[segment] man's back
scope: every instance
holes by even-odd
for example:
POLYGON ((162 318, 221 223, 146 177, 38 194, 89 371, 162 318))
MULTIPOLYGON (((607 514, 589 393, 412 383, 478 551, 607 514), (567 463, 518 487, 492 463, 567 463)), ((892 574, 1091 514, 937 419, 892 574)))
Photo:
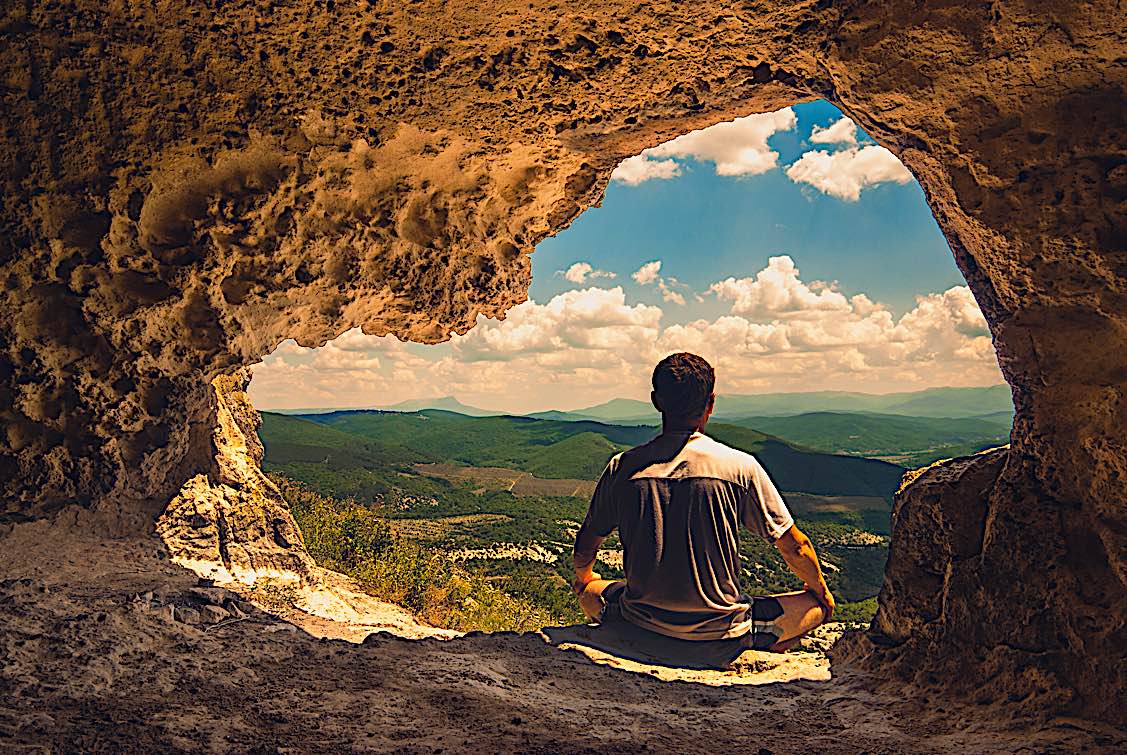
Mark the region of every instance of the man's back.
POLYGON ((740 525, 771 541, 780 537, 793 525, 793 518, 761 465, 752 456, 719 443, 699 432, 673 431, 613 458, 600 480, 577 542, 600 540, 617 527, 623 544, 627 588, 621 599, 621 614, 632 623, 672 637, 707 640, 741 636, 750 627, 749 603, 740 590, 738 545, 740 525))

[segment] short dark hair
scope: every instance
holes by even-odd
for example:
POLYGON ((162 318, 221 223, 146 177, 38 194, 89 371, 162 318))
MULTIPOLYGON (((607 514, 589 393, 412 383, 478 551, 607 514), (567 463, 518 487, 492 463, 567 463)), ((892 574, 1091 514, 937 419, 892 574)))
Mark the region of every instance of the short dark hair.
POLYGON ((707 407, 715 386, 715 371, 705 359, 692 353, 680 352, 668 356, 659 362, 653 371, 652 384, 664 414, 679 419, 691 419, 701 416, 707 407))

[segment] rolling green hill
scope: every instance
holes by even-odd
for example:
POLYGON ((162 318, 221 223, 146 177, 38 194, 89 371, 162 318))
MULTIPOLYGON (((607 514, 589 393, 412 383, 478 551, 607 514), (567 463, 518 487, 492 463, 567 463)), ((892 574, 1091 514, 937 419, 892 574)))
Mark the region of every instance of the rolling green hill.
POLYGON ((856 457, 826 454, 792 445, 778 438, 747 428, 720 423, 710 423, 706 429, 707 433, 718 441, 753 454, 763 465, 780 490, 839 496, 874 496, 889 499, 898 487, 905 469, 897 465, 881 461, 856 457))
POLYGON ((431 457, 400 445, 364 438, 298 417, 262 412, 262 424, 258 432, 264 446, 264 469, 304 482, 320 493, 340 498, 352 497, 362 501, 370 501, 385 496, 401 486, 402 474, 417 463, 436 461, 431 457))
POLYGON ((337 430, 386 443, 398 444, 431 458, 477 466, 511 467, 551 478, 589 478, 592 462, 582 448, 599 460, 599 471, 613 453, 649 440, 655 432, 653 428, 612 426, 593 422, 571 422, 540 420, 524 417, 473 417, 437 410, 426 410, 421 412, 399 413, 376 411, 350 411, 311 415, 305 418, 337 430), (559 442, 584 434, 592 435, 585 440, 570 442, 556 449, 559 442))
POLYGON ((1007 442, 1011 421, 1009 415, 1004 413, 972 418, 932 418, 877 414, 817 412, 792 416, 774 417, 746 417, 734 423, 774 435, 800 445, 830 453, 845 453, 870 456, 911 453, 958 446, 992 446, 1007 442))
MULTIPOLYGON (((397 413, 374 411, 351 411, 309 415, 303 418, 338 433, 326 437, 339 445, 339 434, 350 435, 381 447, 400 447, 421 457, 476 466, 503 467, 521 470, 546 478, 595 479, 612 454, 651 439, 657 432, 655 427, 611 425, 588 421, 541 420, 525 417, 493 417, 473 418, 448 412, 430 410, 413 413, 397 413)), ((882 461, 827 454, 799 446, 739 425, 709 424, 708 433, 717 439, 758 456, 781 489, 823 495, 842 495, 891 497, 905 469, 882 461)), ((264 424, 263 436, 266 440, 272 428, 264 424)))
POLYGON ((299 417, 262 412, 262 423, 259 434, 264 446, 266 457, 274 463, 286 463, 294 461, 309 462, 323 461, 338 467, 365 464, 380 468, 393 467, 407 467, 418 462, 433 461, 431 457, 398 444, 392 444, 369 438, 362 438, 326 425, 299 417))
POLYGON ((611 457, 623 449, 622 444, 616 444, 600 433, 587 431, 577 434, 536 450, 529 454, 523 466, 523 470, 538 476, 550 478, 559 477, 557 472, 563 469, 570 469, 577 473, 575 479, 597 479, 611 457))

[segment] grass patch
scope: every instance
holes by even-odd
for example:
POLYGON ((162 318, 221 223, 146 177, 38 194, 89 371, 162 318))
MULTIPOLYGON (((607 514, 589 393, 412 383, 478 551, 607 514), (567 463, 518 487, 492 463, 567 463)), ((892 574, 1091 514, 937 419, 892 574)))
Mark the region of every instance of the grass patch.
POLYGON ((352 576, 370 595, 405 607, 430 625, 462 631, 529 631, 553 624, 572 623, 583 617, 567 590, 549 580, 532 577, 515 578, 510 591, 482 576, 465 571, 440 552, 397 537, 386 519, 351 499, 333 500, 282 476, 271 476, 288 503, 303 535, 308 552, 319 565, 352 576))
POLYGON ((270 610, 275 611, 295 607, 300 595, 296 586, 288 583, 284 584, 267 581, 259 581, 249 590, 249 596, 251 600, 270 610))
POLYGON ((833 621, 846 623, 851 628, 867 628, 877 610, 877 598, 873 597, 861 601, 840 603, 835 606, 833 621))

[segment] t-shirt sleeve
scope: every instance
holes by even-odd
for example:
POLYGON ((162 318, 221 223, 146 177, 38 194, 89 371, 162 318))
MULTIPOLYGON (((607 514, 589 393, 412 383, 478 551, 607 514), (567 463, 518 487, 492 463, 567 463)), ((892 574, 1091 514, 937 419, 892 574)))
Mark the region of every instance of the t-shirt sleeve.
POLYGON ((778 540, 794 525, 794 520, 785 502, 764 468, 756 459, 751 458, 749 464, 747 494, 742 504, 741 519, 744 526, 771 542, 778 540))
POLYGON ((618 524, 618 511, 613 492, 616 474, 620 457, 616 455, 608 463, 597 484, 587 513, 580 532, 600 537, 607 537, 618 524))
POLYGON ((613 492, 618 460, 616 455, 607 465, 598 482, 585 518, 576 536, 573 559, 577 568, 595 563, 599 546, 604 538, 611 533, 618 524, 618 514, 613 492))

